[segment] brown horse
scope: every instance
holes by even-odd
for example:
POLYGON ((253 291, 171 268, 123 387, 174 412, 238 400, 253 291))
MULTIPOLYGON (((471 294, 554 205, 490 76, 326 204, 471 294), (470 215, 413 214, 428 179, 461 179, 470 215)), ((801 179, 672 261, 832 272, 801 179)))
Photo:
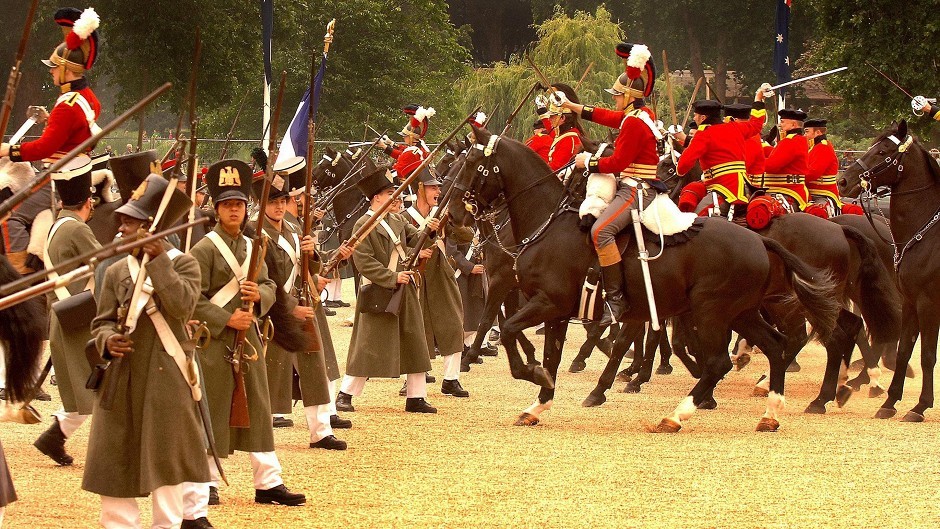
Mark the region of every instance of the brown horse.
POLYGON ((851 195, 865 189, 867 193, 885 192, 891 196, 890 226, 894 249, 894 264, 903 301, 901 331, 896 368, 885 402, 876 414, 876 418, 891 418, 897 413, 896 406, 902 397, 905 374, 917 337, 921 336, 921 365, 923 372, 922 391, 918 402, 901 420, 907 422, 922 422, 927 409, 934 406, 933 372, 936 361, 938 330, 940 326, 940 229, 933 229, 940 219, 940 168, 927 151, 909 132, 906 121, 901 121, 877 138, 870 149, 844 172, 839 182, 842 192, 851 195))
MULTIPOLYGON (((588 237, 577 229, 579 218, 563 185, 540 157, 521 143, 474 127, 476 144, 469 152, 464 170, 454 185, 463 193, 463 204, 453 200, 448 207, 454 223, 469 225, 478 217, 493 213, 493 204, 502 199, 508 208, 513 231, 522 240, 513 267, 527 300, 517 313, 501 326, 513 376, 542 385, 537 401, 518 417, 517 425, 537 425, 540 413, 551 407, 556 377, 569 318, 576 312, 582 283, 595 256, 588 237), (545 348, 542 366, 523 366, 515 348, 515 338, 523 329, 546 322, 545 348)), ((805 306, 817 330, 826 337, 833 328, 837 311, 832 284, 818 271, 806 265, 777 243, 724 220, 706 219, 687 242, 665 248, 660 258, 650 265, 653 289, 661 318, 689 313, 697 330, 696 349, 701 354, 702 376, 671 416, 662 420, 656 431, 677 431, 732 366, 726 352, 732 329, 759 344, 771 361, 771 394, 766 413, 759 423, 759 430, 776 430, 783 399, 785 372, 784 337, 763 320, 759 310, 772 283, 786 284, 798 295, 785 295, 790 306, 805 306)), ((635 239, 624 237, 624 277, 631 306, 617 340, 633 340, 650 319, 640 262, 630 257, 638 254, 635 239)), ((609 364, 603 375, 612 381, 617 369, 609 364)), ((658 242, 650 242, 653 254, 658 253, 658 242)))

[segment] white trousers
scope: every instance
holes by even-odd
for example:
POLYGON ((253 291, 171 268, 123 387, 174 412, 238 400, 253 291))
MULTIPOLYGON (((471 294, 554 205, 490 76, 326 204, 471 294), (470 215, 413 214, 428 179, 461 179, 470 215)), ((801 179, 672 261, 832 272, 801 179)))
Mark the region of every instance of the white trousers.
MULTIPOLYGON (((183 484, 159 487, 151 493, 152 509, 153 513, 151 527, 155 529, 174 529, 179 528, 183 518, 183 484)), ((142 528, 139 507, 136 498, 120 498, 101 496, 101 526, 106 529, 142 528)))
MULTIPOLYGON (((406 390, 407 398, 425 398, 427 395, 425 372, 419 373, 410 373, 406 375, 406 390)), ((349 395, 358 397, 362 395, 366 383, 367 377, 358 377, 345 375, 342 382, 340 391, 349 395)), ((457 362, 457 369, 459 374, 460 359, 458 357, 457 362)))
POLYGON ((304 411, 309 431, 311 443, 315 443, 329 436, 334 434, 330 422, 330 404, 324 404, 322 405, 304 407, 304 411))
POLYGON ((282 469, 276 454, 277 453, 273 452, 249 452, 253 473, 254 488, 260 490, 266 490, 277 486, 284 483, 281 477, 282 469))
MULTIPOLYGON (((209 487, 218 487, 221 477, 217 467, 212 457, 207 456, 211 482, 201 483, 187 482, 182 485, 183 490, 182 497, 182 518, 189 520, 193 520, 203 517, 207 517, 208 509, 209 487)), ((254 489, 265 490, 284 484, 281 476, 282 470, 275 452, 251 452, 249 455, 253 472, 254 489)))
POLYGON ((462 352, 452 354, 443 357, 443 362, 444 380, 459 380, 462 352))
POLYGON ((71 437, 74 433, 91 415, 84 415, 77 412, 67 412, 63 409, 61 409, 53 414, 58 420, 60 428, 64 436, 67 438, 71 437))
POLYGON ((336 398, 337 394, 336 389, 336 381, 329 380, 328 383, 328 388, 330 395, 329 409, 330 415, 338 415, 338 412, 336 408, 336 398))
POLYGON ((341 278, 337 278, 328 283, 325 289, 327 293, 327 299, 334 301, 342 301, 342 289, 341 291, 342 280, 341 278))

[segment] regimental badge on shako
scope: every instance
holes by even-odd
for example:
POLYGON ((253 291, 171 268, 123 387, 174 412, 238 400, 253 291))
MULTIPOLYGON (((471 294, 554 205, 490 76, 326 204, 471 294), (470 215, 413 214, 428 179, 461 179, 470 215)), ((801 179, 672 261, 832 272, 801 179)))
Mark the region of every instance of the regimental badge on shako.
POLYGON ((239 174, 237 170, 230 166, 226 166, 220 170, 219 185, 221 187, 230 187, 228 186, 240 187, 241 183, 239 174))
POLYGON ((136 201, 141 199, 145 195, 148 185, 148 181, 144 179, 140 184, 135 190, 132 194, 130 198, 131 201, 136 201))
POLYGON ((163 173, 162 167, 160 162, 156 160, 150 162, 150 173, 153 174, 162 175, 163 173))
POLYGON ((284 191, 285 181, 283 177, 279 175, 275 175, 273 179, 272 186, 275 189, 279 192, 284 191))

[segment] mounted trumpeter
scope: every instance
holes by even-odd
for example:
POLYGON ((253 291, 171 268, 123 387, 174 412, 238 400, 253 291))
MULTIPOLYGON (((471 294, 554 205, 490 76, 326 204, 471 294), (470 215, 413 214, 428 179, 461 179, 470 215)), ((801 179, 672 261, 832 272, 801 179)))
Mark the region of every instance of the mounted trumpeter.
MULTIPOLYGON (((35 120, 49 122, 39 139, 17 144, 0 143, 0 158, 9 157, 12 162, 29 162, 41 160, 48 164, 60 158, 99 131, 96 121, 101 111, 100 103, 84 77, 85 72, 92 68, 98 56, 98 28, 101 20, 94 9, 62 8, 55 12, 54 19, 63 34, 63 40, 52 52, 48 59, 42 61, 48 68, 54 84, 60 88, 60 94, 51 113, 41 110, 35 120)), ((33 194, 20 207, 8 222, 9 236, 6 252, 11 263, 20 272, 27 272, 26 259, 32 221, 39 212, 48 208, 51 201, 51 187, 45 186, 41 191, 33 194)))

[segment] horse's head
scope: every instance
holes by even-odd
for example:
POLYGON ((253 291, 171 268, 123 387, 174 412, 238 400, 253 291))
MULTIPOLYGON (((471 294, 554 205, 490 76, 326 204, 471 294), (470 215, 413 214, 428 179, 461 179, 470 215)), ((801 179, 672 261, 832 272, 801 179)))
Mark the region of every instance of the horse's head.
POLYGON ((876 139, 871 147, 843 172, 839 182, 840 191, 844 196, 853 197, 858 195, 863 188, 873 191, 878 188, 887 186, 891 187, 898 183, 904 171, 903 163, 905 156, 912 148, 917 146, 914 137, 909 133, 906 120, 902 120, 899 124, 893 125, 876 139))

